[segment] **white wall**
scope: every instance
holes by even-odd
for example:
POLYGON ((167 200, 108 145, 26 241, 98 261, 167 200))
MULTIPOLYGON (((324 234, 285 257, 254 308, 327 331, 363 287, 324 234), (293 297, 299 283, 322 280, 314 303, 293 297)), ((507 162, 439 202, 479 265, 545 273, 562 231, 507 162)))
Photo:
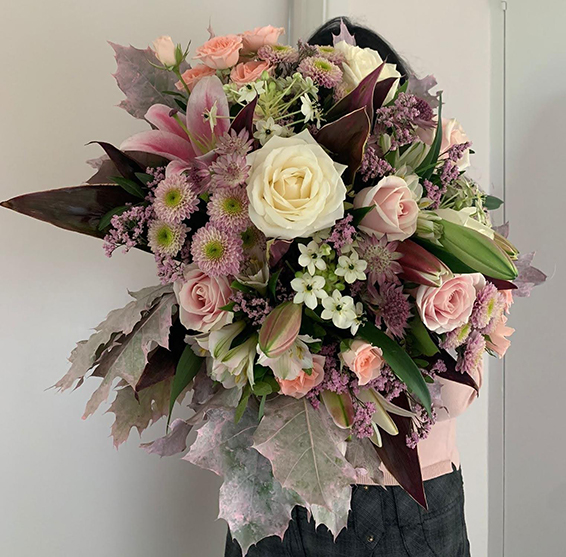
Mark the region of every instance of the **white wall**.
POLYGON ((507 213, 514 241, 525 252, 537 250, 536 264, 551 276, 547 283, 535 291, 530 299, 518 301, 512 309, 511 324, 517 329, 506 363, 506 488, 505 557, 557 556, 565 554, 564 531, 566 524, 566 457, 564 423, 564 395, 566 388, 564 317, 566 310, 564 283, 566 275, 565 239, 563 230, 566 189, 564 174, 564 130, 566 126, 566 54, 563 25, 566 18, 566 4, 560 0, 508 0, 507 19, 507 54, 506 167, 507 213))
MULTIPOLYGON (((490 188, 490 75, 491 53, 490 26, 490 0, 405 0, 401 2, 356 0, 328 0, 328 17, 349 15, 380 33, 403 56, 418 75, 435 74, 444 95, 444 114, 459 120, 473 142, 475 152, 472 174, 485 188, 490 188)), ((469 534, 473 555, 480 557, 487 555, 488 515, 488 479, 487 466, 488 396, 486 380, 480 399, 460 418, 458 435, 466 490, 466 510, 469 534)))
MULTIPOLYGON (((90 394, 87 384, 77 392, 60 395, 46 389, 65 373, 70 350, 112 309, 127 302, 127 289, 136 289, 156 282, 152 257, 137 252, 107 260, 99 241, 60 230, 3 209, 0 215, 1 258, 0 289, 0 352, 2 360, 0 439, 3 447, 0 458, 0 555, 18 557, 196 557, 219 556, 223 552, 225 525, 217 521, 216 476, 175 458, 159 460, 137 448, 137 433, 117 453, 108 437, 112 416, 99 414, 84 422, 79 419, 90 394)), ((236 6, 222 0, 143 1, 139 0, 31 0, 3 3, 0 31, 5 52, 0 61, 0 119, 1 199, 31 191, 77 184, 89 176, 90 170, 82 161, 100 155, 97 147, 83 147, 90 139, 117 142, 146 127, 115 106, 122 98, 111 75, 115 68, 113 53, 106 40, 143 47, 159 34, 169 34, 179 41, 193 40, 195 46, 206 39, 209 16, 217 33, 236 32, 262 24, 286 25, 287 1, 240 0, 236 6)), ((152 432, 156 437, 164 427, 161 423, 152 432)))

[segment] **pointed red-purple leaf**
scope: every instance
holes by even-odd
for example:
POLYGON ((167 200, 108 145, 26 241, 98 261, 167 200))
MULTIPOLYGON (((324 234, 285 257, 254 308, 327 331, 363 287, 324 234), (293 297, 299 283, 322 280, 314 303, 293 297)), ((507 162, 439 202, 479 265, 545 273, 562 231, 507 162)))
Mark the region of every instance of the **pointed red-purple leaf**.
MULTIPOLYGON (((86 181, 86 183, 98 185, 101 184, 113 184, 112 177, 119 176, 120 174, 114 163, 110 159, 103 156, 96 173, 86 181)), ((168 162, 165 158, 151 153, 132 151, 127 154, 140 164, 146 170, 148 166, 153 168, 161 166, 166 166, 168 162)))
POLYGON ((329 121, 333 121, 360 108, 365 107, 369 116, 373 122, 374 106, 374 92, 377 81, 385 64, 385 62, 369 74, 360 82, 356 88, 343 98, 330 109, 327 117, 329 121))
POLYGON ((381 81, 377 82, 374 89, 373 102, 373 109, 374 111, 382 107, 391 89, 395 83, 399 78, 388 78, 381 81))
POLYGON ((96 143, 101 146, 115 165, 121 176, 137 183, 140 183, 135 174, 138 173, 145 173, 146 168, 141 166, 136 160, 111 144, 106 142, 93 141, 88 144, 96 143))
POLYGON ((497 279, 487 276, 485 276, 486 279, 494 284, 498 290, 514 290, 518 288, 514 283, 501 279, 497 279))
POLYGON ((461 372, 456 370, 456 360, 446 351, 440 348, 438 353, 431 357, 419 356, 426 360, 431 364, 433 364, 440 360, 446 365, 446 371, 441 372, 437 372, 437 375, 443 379, 451 381, 471 387, 479 394, 479 387, 473 377, 466 372, 461 372))
POLYGON ((258 98, 257 96, 243 108, 239 112, 234 119, 231 125, 231 129, 238 133, 243 129, 247 130, 250 138, 254 137, 253 136, 253 121, 255 110, 257 103, 258 98))
POLYGON ((355 174, 361 164, 364 150, 370 132, 371 124, 365 108, 363 107, 343 116, 339 119, 326 125, 321 128, 316 137, 317 142, 330 151, 333 155, 333 159, 338 162, 344 164, 348 167, 343 176, 344 181, 348 184, 352 182, 355 174))
POLYGON ((1 203, 1 206, 32 217, 65 229, 101 238, 106 234, 98 229, 101 217, 112 209, 130 203, 137 203, 139 199, 130 194, 120 187, 115 185, 85 185, 38 192, 22 195, 1 203))
MULTIPOLYGON (((399 435, 392 436, 386 433, 382 433, 382 447, 373 446, 384 465, 397 481, 402 488, 419 504, 424 508, 428 508, 425 494, 419 457, 416 449, 409 448, 406 443, 406 437, 412 433, 412 419, 395 415, 390 415, 399 430, 399 435)), ((405 394, 401 396, 391 402, 405 409, 410 409, 405 394)))

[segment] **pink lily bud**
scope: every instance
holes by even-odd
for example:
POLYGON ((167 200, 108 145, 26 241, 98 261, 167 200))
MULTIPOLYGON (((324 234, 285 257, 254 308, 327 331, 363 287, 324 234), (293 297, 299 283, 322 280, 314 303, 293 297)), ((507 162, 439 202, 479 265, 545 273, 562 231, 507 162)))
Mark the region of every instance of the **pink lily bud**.
POLYGON ((259 346, 261 350, 267 357, 272 358, 278 357, 291 348, 299 333, 302 319, 302 306, 289 301, 281 304, 271 311, 263 323, 259 333, 259 346))
POLYGON ((346 429, 351 428, 354 421, 355 410, 354 409, 351 395, 347 392, 340 394, 327 390, 322 392, 321 397, 328 412, 337 426, 342 429, 346 429))
POLYGON ((439 287, 444 276, 452 274, 449 268, 441 261, 427 250, 411 240, 406 240, 398 244, 396 251, 403 255, 398 261, 403 270, 401 275, 405 280, 426 286, 439 287))

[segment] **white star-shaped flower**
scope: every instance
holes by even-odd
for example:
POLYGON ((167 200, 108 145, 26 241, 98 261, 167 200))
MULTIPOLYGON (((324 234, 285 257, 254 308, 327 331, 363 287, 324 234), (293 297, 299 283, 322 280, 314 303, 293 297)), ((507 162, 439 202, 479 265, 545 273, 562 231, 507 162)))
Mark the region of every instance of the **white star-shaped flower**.
POLYGON ((337 328, 346 329, 351 327, 357 316, 353 298, 349 296, 343 296, 338 290, 334 290, 332 296, 329 296, 322 300, 322 304, 324 308, 321 315, 322 319, 331 320, 337 328))
POLYGON ((365 271, 367 267, 367 263, 365 260, 361 260, 356 252, 352 250, 348 255, 341 255, 338 260, 338 266, 335 272, 336 276, 343 276, 345 281, 349 284, 351 284, 358 280, 365 280, 366 276, 365 271))
POLYGON ((314 241, 310 241, 308 245, 300 244, 298 246, 301 253, 299 257, 299 263, 302 267, 306 268, 311 275, 315 274, 317 270, 326 270, 326 263, 323 259, 323 255, 328 255, 328 251, 324 246, 326 245, 321 246, 314 241))
POLYGON ((305 273, 301 276, 296 278, 291 281, 291 286, 296 293, 293 300, 295 304, 299 304, 304 302, 307 307, 314 310, 318 304, 318 299, 325 299, 328 295, 324 289, 325 283, 325 278, 321 276, 313 276, 309 273, 305 273))

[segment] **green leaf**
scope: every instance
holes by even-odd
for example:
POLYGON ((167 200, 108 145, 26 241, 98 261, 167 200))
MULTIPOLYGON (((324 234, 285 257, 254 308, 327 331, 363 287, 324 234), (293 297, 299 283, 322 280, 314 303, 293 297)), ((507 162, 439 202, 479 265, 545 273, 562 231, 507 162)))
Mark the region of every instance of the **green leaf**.
POLYGON ((375 206, 369 206, 367 207, 363 207, 347 211, 347 213, 352 214, 353 218, 352 222, 352 226, 358 226, 363 219, 371 210, 375 208, 375 206))
POLYGON ((419 316, 417 315, 411 320, 410 326, 411 332, 415 340, 415 346, 420 352, 426 356, 432 356, 439 352, 438 348, 435 344, 419 316))
POLYGON ((262 418, 263 418, 265 410, 265 406, 267 395, 265 395, 261 397, 260 402, 258 413, 258 419, 260 422, 262 418))
POLYGON ((231 302, 227 304, 226 305, 219 308, 220 310, 227 311, 231 312, 236 304, 235 302, 231 302))
POLYGON ((431 412, 431 396, 425 381, 419 369, 414 362, 401 346, 372 324, 368 323, 359 330, 359 335, 374 346, 381 348, 385 360, 399 379, 404 382, 411 393, 416 396, 429 413, 431 412))
POLYGON ((203 358, 197 356, 189 345, 187 345, 184 350, 178 363, 172 386, 170 399, 168 425, 170 420, 173 407, 177 399, 184 390, 194 378, 201 368, 203 362, 203 358))
POLYGON ((250 294, 253 293, 253 289, 250 287, 241 283, 238 281, 234 280, 231 284, 231 288, 235 290, 238 290, 244 293, 250 294))
POLYGON ((140 180, 145 186, 155 178, 149 174, 145 173, 136 172, 135 174, 136 178, 140 180))
POLYGON ((440 93, 439 97, 438 120, 436 134, 428 154, 421 164, 415 172, 423 179, 429 179, 432 175, 440 154, 440 150, 442 142, 442 96, 440 93))
POLYGON ((115 177, 110 178, 117 184, 121 187, 127 192, 141 199, 145 199, 145 194, 140 186, 135 182, 131 180, 118 176, 113 176, 115 177))
POLYGON ((243 389, 242 396, 238 405, 235 411, 234 420, 236 424, 240 421, 246 410, 251 393, 251 388, 249 384, 246 384, 245 388, 243 389))
POLYGON ((268 284, 268 291, 272 299, 275 300, 276 298, 276 288, 279 277, 282 270, 281 268, 274 273, 270 276, 268 284))
POLYGON ((484 203, 484 207, 488 210, 495 210, 499 208, 504 202, 500 199, 494 196, 488 195, 485 198, 484 203))
POLYGON ((261 381, 256 383, 252 389, 253 394, 257 396, 264 396, 268 395, 272 393, 272 386, 267 382, 261 381))
POLYGON ((120 215, 130 207, 123 205, 110 210, 106 214, 101 217, 100 222, 98 226, 98 231, 102 231, 107 228, 111 224, 111 220, 114 215, 120 215))

